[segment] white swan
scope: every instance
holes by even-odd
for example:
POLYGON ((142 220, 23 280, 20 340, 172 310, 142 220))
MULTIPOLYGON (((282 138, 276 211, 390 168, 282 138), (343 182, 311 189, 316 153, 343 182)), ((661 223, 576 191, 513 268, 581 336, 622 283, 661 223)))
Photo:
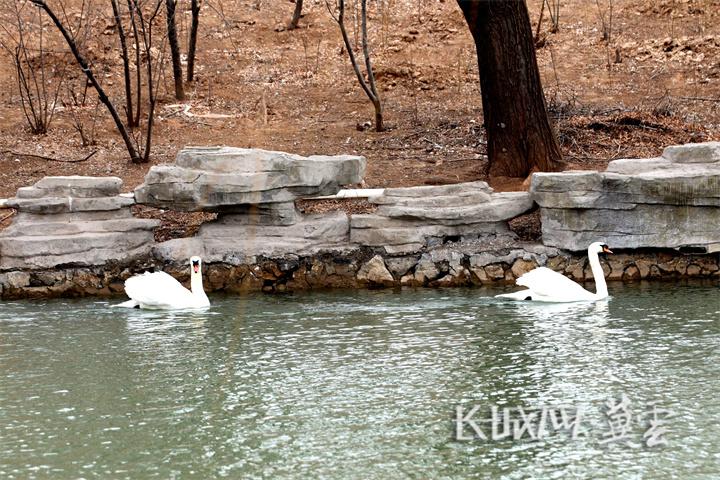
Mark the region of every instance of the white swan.
POLYGON ((596 293, 592 293, 563 275, 545 267, 539 267, 524 274, 516 280, 516 284, 527 287, 526 290, 505 294, 496 295, 496 298, 506 298, 516 300, 527 300, 541 302, 560 302, 593 301, 608 298, 608 291, 603 271, 598 258, 598 253, 613 253, 605 243, 595 242, 588 247, 588 255, 589 261, 596 286, 596 293))
POLYGON ((131 277, 125 281, 125 292, 132 299, 121 304, 117 307, 152 309, 190 309, 205 308, 210 306, 209 300, 203 289, 201 268, 202 264, 200 257, 194 256, 190 258, 191 274, 191 290, 187 289, 173 277, 164 272, 149 272, 131 277))

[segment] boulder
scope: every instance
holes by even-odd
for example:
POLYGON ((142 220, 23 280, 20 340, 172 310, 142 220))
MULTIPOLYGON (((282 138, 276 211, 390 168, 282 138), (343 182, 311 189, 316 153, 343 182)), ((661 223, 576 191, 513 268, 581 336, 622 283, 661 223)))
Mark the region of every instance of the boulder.
POLYGON ((283 152, 227 147, 186 147, 179 153, 174 164, 153 166, 145 177, 144 183, 134 190, 137 203, 163 208, 194 211, 228 211, 242 205, 249 205, 293 202, 298 198, 336 194, 342 185, 362 182, 366 162, 363 157, 347 155, 330 156, 316 155, 305 157, 283 152))
POLYGON ((0 233, 0 270, 26 270, 49 269, 67 265, 80 266, 91 266, 104 265, 108 263, 129 264, 140 258, 148 257, 154 240, 154 229, 160 222, 156 220, 133 218, 129 207, 135 202, 133 198, 119 195, 122 183, 118 177, 45 177, 32 186, 19 189, 18 196, 7 201, 7 205, 18 209, 19 213, 15 216, 11 225, 0 233))
POLYGON ((53 176, 49 177, 45 177, 37 182, 32 186, 19 188, 17 192, 17 198, 68 197, 82 198, 93 197, 113 197, 119 195, 122 187, 122 180, 117 177, 60 176, 53 176))
POLYGON ((288 254, 303 255, 326 251, 342 251, 350 248, 349 241, 349 221, 345 212, 333 212, 326 214, 305 215, 298 218, 296 222, 290 225, 247 225, 244 215, 234 214, 224 215, 217 221, 203 224, 196 236, 192 238, 175 239, 160 243, 153 250, 155 257, 163 261, 173 263, 181 263, 186 261, 190 254, 202 256, 207 263, 220 262, 236 265, 252 262, 253 257, 260 256, 277 258, 288 254))
POLYGON ((625 159, 612 161, 605 172, 586 171, 533 174, 530 196, 541 206, 543 244, 573 251, 583 251, 593 241, 604 241, 614 248, 673 248, 694 247, 709 252, 720 250, 720 224, 717 220, 720 215, 720 142, 667 147, 661 157, 648 159, 625 159))
POLYGON ((451 185, 385 189, 382 195, 369 198, 370 202, 378 205, 377 212, 370 214, 352 215, 350 240, 356 244, 375 247, 384 247, 386 252, 392 254, 418 252, 424 247, 441 244, 450 238, 474 237, 498 234, 511 237, 506 221, 530 210, 534 204, 527 192, 492 193, 492 189, 484 182, 471 182, 451 185))

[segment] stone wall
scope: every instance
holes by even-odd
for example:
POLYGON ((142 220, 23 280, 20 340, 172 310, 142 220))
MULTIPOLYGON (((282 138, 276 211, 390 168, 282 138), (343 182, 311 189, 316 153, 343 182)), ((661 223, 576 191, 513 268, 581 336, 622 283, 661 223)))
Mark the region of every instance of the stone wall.
POLYGON ((35 270, 69 266, 87 266, 104 265, 111 262, 127 265, 147 258, 154 242, 153 231, 158 225, 158 221, 133 217, 129 207, 135 203, 134 198, 120 195, 122 180, 115 177, 45 177, 32 186, 20 188, 16 197, 8 200, 5 206, 15 208, 18 212, 11 225, 0 233, 0 272, 14 270, 35 270))
POLYGON ((389 254, 418 252, 425 247, 441 244, 448 238, 457 238, 462 241, 472 241, 489 236, 513 237, 507 226, 507 221, 530 210, 533 206, 533 201, 527 192, 494 193, 486 182, 469 182, 450 185, 385 189, 382 195, 370 198, 370 202, 379 206, 374 214, 352 215, 350 239, 353 244, 381 248, 389 254))
MULTIPOLYGON (((389 255, 379 250, 364 247, 344 252, 321 252, 311 255, 285 255, 272 258, 260 256, 247 258, 241 263, 205 263, 203 275, 206 292, 286 292, 313 289, 342 288, 410 287, 447 287, 512 284, 516 278, 532 268, 543 265, 558 271, 579 282, 592 281, 592 275, 585 255, 572 253, 539 244, 523 243, 494 245, 483 242, 463 242, 440 245, 409 255, 389 255)), ((18 271, 0 273, 0 298, 38 298, 58 296, 117 295, 123 293, 123 281, 132 275, 153 268, 164 270, 188 285, 190 272, 186 265, 165 264, 153 260, 124 267, 112 261, 104 266, 18 271)), ((671 250, 661 251, 631 251, 605 257, 601 263, 609 281, 634 281, 642 279, 720 278, 720 254, 684 254, 671 250)))
POLYGON ((605 172, 588 171, 533 174, 531 188, 532 197, 541 207, 543 242, 547 245, 575 251, 585 250, 591 242, 602 240, 613 248, 675 248, 706 252, 720 251, 720 142, 667 147, 660 158, 615 160, 611 162, 605 172))
POLYGON ((203 225, 195 237, 170 240, 154 247, 154 256, 161 262, 171 264, 184 264, 191 255, 199 255, 208 263, 225 263, 231 265, 246 263, 248 258, 258 256, 276 256, 286 254, 308 255, 324 250, 342 250, 349 245, 349 218, 340 211, 324 215, 304 215, 296 209, 294 200, 334 194, 345 184, 361 183, 365 167, 365 158, 357 156, 317 156, 303 157, 282 152, 224 147, 218 148, 200 148, 192 147, 181 150, 174 165, 152 167, 144 183, 134 191, 138 202, 159 207, 178 206, 183 209, 219 212, 217 220, 203 225))
POLYGON ((126 278, 149 269, 161 269, 186 282, 189 276, 187 261, 191 255, 203 256, 206 291, 254 291, 277 292, 322 288, 467 286, 510 283, 530 269, 544 265, 581 282, 593 279, 584 252, 590 242, 602 240, 618 253, 601 260, 607 279, 621 281, 662 278, 720 277, 720 232, 720 148, 717 143, 669 147, 659 159, 612 161, 607 172, 570 172, 534 175, 531 192, 496 193, 484 182, 439 186, 386 189, 369 201, 378 206, 374 214, 348 215, 342 212, 308 215, 298 212, 295 199, 333 194, 344 184, 361 182, 366 160, 356 156, 300 156, 277 152, 220 147, 183 149, 174 164, 153 167, 133 195, 120 195, 121 181, 117 178, 47 177, 33 186, 19 189, 17 197, 3 202, 19 211, 11 226, 0 233, 0 298, 120 294, 126 278), (133 218, 129 208, 136 200, 154 207, 218 212, 218 220, 204 224, 196 236, 155 243, 152 235, 158 221, 133 218), (534 202, 540 204, 543 222, 543 243, 522 242, 509 230, 507 221, 534 208, 534 202))

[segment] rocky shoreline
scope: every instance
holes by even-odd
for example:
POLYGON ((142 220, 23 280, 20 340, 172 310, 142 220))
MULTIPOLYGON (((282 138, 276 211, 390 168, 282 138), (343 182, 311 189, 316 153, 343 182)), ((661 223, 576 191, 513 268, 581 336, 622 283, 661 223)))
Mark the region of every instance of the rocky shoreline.
MULTIPOLYGON (((410 255, 390 256, 365 247, 341 253, 323 252, 305 256, 287 255, 278 258, 256 257, 239 264, 217 263, 205 264, 204 285, 207 292, 226 292, 241 293, 256 292, 275 293, 336 288, 460 287, 513 284, 516 278, 536 266, 547 266, 579 282, 589 281, 588 288, 592 289, 592 277, 586 256, 537 244, 526 243, 490 250, 482 249, 480 243, 448 244, 410 255)), ((187 265, 165 264, 147 258, 130 266, 111 261, 101 267, 74 267, 0 273, 0 299, 100 296, 122 295, 124 280, 137 273, 160 268, 186 284, 190 279, 187 265)), ((686 254, 667 250, 621 251, 600 260, 608 281, 627 281, 693 278, 707 278, 720 279, 720 254, 686 254)))
POLYGON ((295 200, 332 195, 344 184, 361 182, 366 160, 356 155, 302 157, 281 152, 221 147, 184 149, 175 164, 153 167, 134 194, 121 194, 121 180, 113 177, 47 177, 2 203, 19 211, 10 226, 0 233, 0 299, 10 299, 122 294, 124 279, 146 270, 164 270, 182 281, 189 280, 188 258, 194 254, 204 258, 204 284, 207 292, 280 292, 332 288, 449 287, 513 283, 517 277, 538 266, 546 266, 582 283, 592 278, 584 251, 590 241, 605 240, 617 253, 601 260, 608 281, 679 278, 720 278, 720 142, 668 147, 660 158, 612 161, 606 172, 571 172, 534 174, 530 192, 495 193, 484 181, 442 186, 387 189, 367 199, 377 207, 373 213, 347 215, 343 212, 304 214, 295 207, 295 200), (217 213, 217 220, 203 224, 196 236, 155 243, 152 233, 158 222, 133 217, 130 208, 133 204, 217 213), (543 235, 541 243, 521 242, 508 227, 509 221, 536 208, 540 207, 543 235))

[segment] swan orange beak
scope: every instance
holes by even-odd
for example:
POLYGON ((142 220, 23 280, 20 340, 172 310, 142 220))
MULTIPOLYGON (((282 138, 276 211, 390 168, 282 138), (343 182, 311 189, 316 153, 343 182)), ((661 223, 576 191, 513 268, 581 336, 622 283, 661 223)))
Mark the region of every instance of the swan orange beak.
POLYGON ((606 246, 601 247, 603 248, 603 252, 606 253, 613 254, 612 250, 611 250, 606 246))
POLYGON ((199 266, 198 264, 194 264, 193 267, 194 272, 197 273, 199 272, 199 266))

